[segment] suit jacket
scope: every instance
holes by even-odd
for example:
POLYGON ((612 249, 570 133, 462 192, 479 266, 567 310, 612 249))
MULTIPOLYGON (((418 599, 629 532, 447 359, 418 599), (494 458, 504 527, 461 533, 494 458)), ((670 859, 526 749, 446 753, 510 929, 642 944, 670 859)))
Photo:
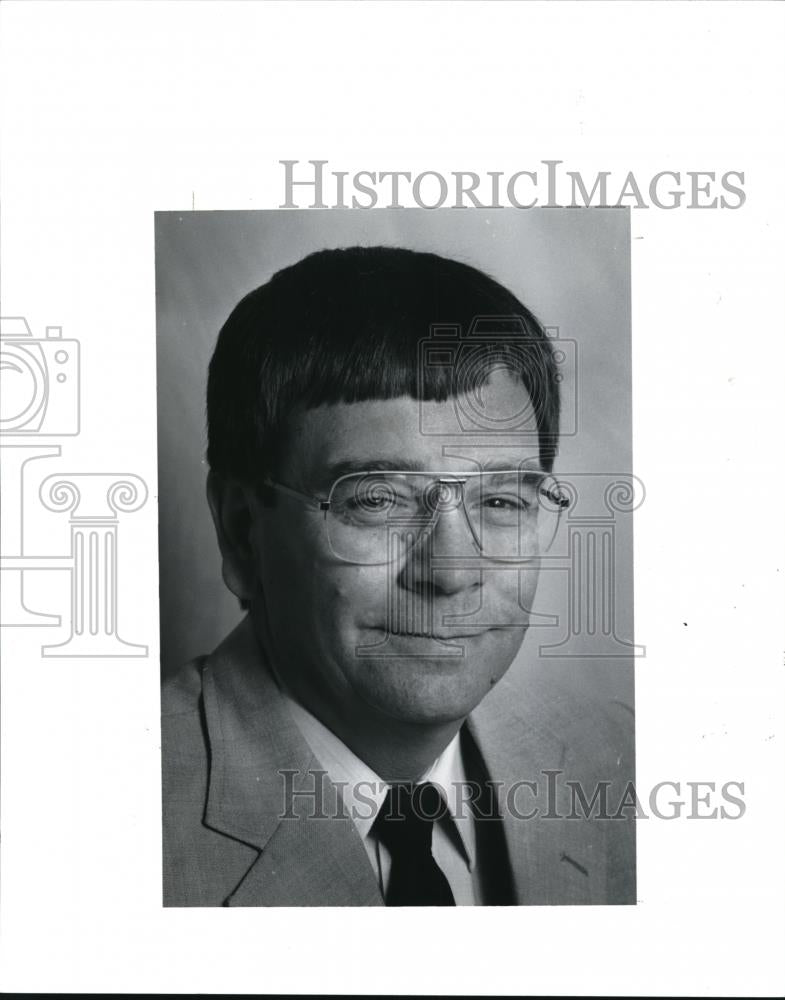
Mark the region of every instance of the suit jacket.
MULTIPOLYGON (((209 656, 196 659, 164 686, 162 707, 164 898, 165 906, 383 905, 383 899, 361 838, 349 816, 314 816, 314 796, 296 793, 314 788, 314 776, 324 772, 300 733, 261 654, 248 617, 209 656)), ((612 706, 591 706, 554 686, 546 674, 537 679, 512 667, 465 723, 494 782, 511 869, 513 902, 520 904, 614 904, 635 902, 635 854, 633 809, 618 810, 626 784, 632 781, 632 730, 613 717, 612 706), (568 782, 578 782, 587 803, 606 782, 606 818, 581 806, 568 782)))

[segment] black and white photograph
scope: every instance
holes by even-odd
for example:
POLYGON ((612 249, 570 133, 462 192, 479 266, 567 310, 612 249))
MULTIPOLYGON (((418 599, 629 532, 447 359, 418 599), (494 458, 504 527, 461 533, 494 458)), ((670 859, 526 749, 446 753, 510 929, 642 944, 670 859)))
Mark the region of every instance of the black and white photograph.
POLYGON ((157 217, 160 562, 161 573, 164 903, 171 906, 635 904, 635 842, 631 512, 644 493, 631 475, 629 213, 622 208, 463 215, 417 209, 380 211, 362 227, 353 212, 163 213, 157 217))

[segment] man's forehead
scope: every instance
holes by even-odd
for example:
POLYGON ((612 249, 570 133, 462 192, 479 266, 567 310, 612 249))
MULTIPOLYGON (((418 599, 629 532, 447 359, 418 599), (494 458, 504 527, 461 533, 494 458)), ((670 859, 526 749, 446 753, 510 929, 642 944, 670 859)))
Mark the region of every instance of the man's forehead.
POLYGON ((426 470, 517 467, 523 461, 529 468, 538 464, 539 448, 536 420, 526 388, 519 382, 506 375, 504 381, 481 386, 481 395, 466 394, 443 401, 419 400, 409 397, 331 404, 300 412, 292 421, 285 466, 303 482, 368 469, 426 470))

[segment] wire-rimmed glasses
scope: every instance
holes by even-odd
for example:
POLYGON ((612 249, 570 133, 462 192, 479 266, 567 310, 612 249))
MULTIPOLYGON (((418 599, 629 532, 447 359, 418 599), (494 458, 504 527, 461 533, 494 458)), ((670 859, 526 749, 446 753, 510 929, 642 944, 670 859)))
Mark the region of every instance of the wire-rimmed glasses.
POLYGON ((553 476, 538 469, 512 468, 458 473, 423 471, 373 470, 348 473, 336 479, 326 498, 309 495, 267 478, 266 486, 294 497, 323 513, 328 543, 333 555, 342 561, 363 565, 385 565, 400 559, 409 550, 432 536, 442 516, 461 511, 466 525, 466 544, 461 551, 449 551, 456 557, 472 556, 496 562, 524 563, 537 558, 551 546, 561 514, 569 504, 568 496, 553 476))

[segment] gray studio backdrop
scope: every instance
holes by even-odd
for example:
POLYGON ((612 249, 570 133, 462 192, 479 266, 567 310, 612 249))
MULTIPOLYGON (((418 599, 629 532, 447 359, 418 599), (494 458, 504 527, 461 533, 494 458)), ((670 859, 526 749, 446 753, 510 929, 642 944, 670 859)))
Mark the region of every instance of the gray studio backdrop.
MULTIPOLYGON (((576 342, 576 362, 566 362, 565 395, 577 400, 573 429, 563 438, 555 470, 590 484, 586 473, 628 473, 632 472, 629 212, 625 209, 312 210, 157 213, 155 220, 158 372, 160 620, 162 669, 167 674, 194 656, 211 651, 242 615, 236 600, 223 586, 218 550, 205 498, 205 375, 219 329, 238 300, 277 271, 318 248, 386 244, 436 252, 479 267, 509 287, 549 327, 558 327, 560 339, 576 342)), ((633 639, 632 530, 630 514, 616 517, 613 566, 609 571, 615 637, 600 643, 581 626, 566 627, 577 601, 597 601, 596 586, 586 575, 587 560, 569 562, 566 537, 559 540, 566 557, 542 575, 535 610, 558 615, 559 624, 530 629, 520 655, 568 675, 572 684, 632 703, 632 661, 627 643, 633 639), (543 643, 551 647, 545 656, 539 654, 543 643)), ((607 519, 607 508, 594 502, 585 512, 607 519)))

